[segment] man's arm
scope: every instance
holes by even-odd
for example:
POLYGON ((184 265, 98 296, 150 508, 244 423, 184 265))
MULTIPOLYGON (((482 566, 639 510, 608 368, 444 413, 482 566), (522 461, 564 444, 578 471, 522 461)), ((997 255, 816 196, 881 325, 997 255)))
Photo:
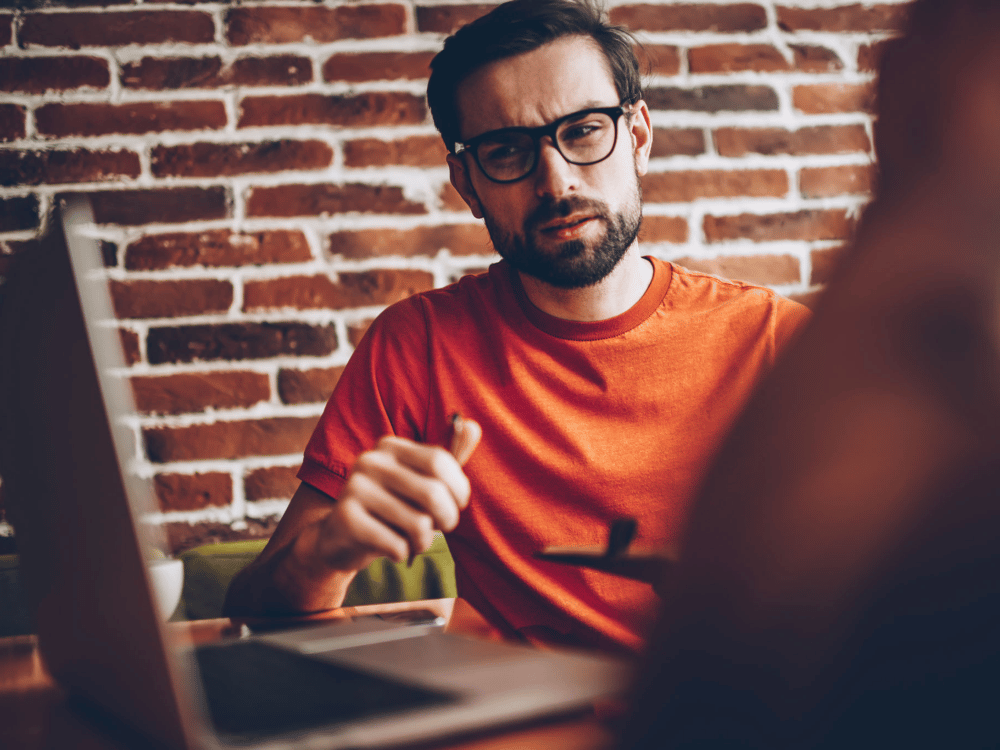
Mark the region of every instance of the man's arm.
MULTIPOLYGON (((439 447, 420 444, 401 437, 387 436, 357 459, 337 500, 302 482, 270 540, 259 557, 232 580, 223 609, 227 616, 307 613, 340 607, 355 573, 383 555, 399 562, 430 548, 435 530, 450 531, 457 525, 460 511, 468 504, 471 488, 457 457, 439 447)), ((465 461, 482 433, 477 423, 465 419, 463 429, 471 446, 460 457, 465 461)))

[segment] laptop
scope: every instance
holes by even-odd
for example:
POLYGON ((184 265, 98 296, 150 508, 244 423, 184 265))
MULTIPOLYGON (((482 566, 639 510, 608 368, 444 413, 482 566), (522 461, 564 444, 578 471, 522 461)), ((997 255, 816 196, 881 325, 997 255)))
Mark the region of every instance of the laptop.
POLYGON ((25 256, 14 282, 6 284, 0 320, 0 374, 3 465, 10 515, 17 531, 26 592, 35 615, 40 649, 51 673, 75 698, 112 714, 141 734, 148 745, 167 748, 286 747, 366 748, 418 743, 581 710, 600 697, 625 693, 631 681, 631 665, 617 657, 570 651, 543 651, 517 645, 479 641, 444 632, 436 623, 360 622, 238 637, 201 647, 179 642, 157 614, 142 550, 163 545, 156 528, 140 520, 155 507, 150 485, 128 469, 141 450, 124 421, 134 410, 98 240, 88 199, 75 195, 61 200, 42 248, 25 256))

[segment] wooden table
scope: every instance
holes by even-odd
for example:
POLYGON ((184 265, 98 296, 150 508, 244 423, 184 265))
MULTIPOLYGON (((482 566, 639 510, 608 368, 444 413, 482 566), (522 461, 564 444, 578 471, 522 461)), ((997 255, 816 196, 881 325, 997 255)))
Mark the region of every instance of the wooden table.
MULTIPOLYGON (((7 750, 121 750, 140 747, 112 721, 83 711, 73 705, 65 692, 53 681, 40 657, 35 636, 0 637, 0 748, 7 750)), ((613 734, 594 714, 513 728, 433 746, 445 750, 604 750, 613 745, 613 734)), ((495 640, 500 636, 463 600, 440 599, 436 600, 343 608, 308 619, 326 619, 424 608, 432 610, 448 619, 447 631, 495 640)), ((226 619, 170 623, 168 628, 188 636, 198 644, 238 633, 243 622, 226 619)))

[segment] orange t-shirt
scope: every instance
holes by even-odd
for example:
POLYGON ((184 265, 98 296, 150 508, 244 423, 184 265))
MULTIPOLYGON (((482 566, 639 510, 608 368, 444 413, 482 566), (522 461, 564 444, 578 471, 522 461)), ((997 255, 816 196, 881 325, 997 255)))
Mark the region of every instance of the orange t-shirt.
POLYGON ((465 468, 472 485, 471 502, 447 540, 455 561, 458 593, 504 633, 528 639, 613 649, 640 649, 654 618, 658 602, 650 586, 604 573, 533 559, 534 553, 549 545, 605 545, 610 521, 625 515, 638 519, 635 548, 677 543, 694 493, 721 436, 777 353, 807 318, 806 309, 763 288, 725 281, 653 259, 653 280, 641 300, 620 316, 600 322, 576 322, 551 317, 530 303, 516 275, 504 261, 450 286, 414 296, 387 309, 373 322, 345 369, 307 448, 299 478, 336 498, 356 457, 388 433, 447 447, 451 434, 449 416, 456 411, 481 423, 484 437, 465 468))

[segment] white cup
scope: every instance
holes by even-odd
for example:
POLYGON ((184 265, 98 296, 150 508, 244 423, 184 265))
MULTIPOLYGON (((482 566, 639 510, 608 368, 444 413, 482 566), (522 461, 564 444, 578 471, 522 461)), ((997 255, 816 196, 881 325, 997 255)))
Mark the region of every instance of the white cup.
POLYGON ((165 558, 147 561, 149 575, 157 608, 162 619, 167 621, 174 612, 179 604, 183 586, 184 575, 183 562, 179 559, 165 558))

